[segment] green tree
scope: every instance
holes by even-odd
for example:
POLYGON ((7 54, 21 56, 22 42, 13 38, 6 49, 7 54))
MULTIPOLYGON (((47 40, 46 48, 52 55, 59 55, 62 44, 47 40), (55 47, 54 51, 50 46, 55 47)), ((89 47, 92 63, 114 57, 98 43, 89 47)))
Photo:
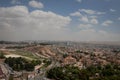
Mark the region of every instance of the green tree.
POLYGON ((2 59, 6 58, 5 57, 3 52, 0 52, 0 58, 2 59))
POLYGON ((13 75, 10 75, 9 78, 9 80, 13 80, 13 75))

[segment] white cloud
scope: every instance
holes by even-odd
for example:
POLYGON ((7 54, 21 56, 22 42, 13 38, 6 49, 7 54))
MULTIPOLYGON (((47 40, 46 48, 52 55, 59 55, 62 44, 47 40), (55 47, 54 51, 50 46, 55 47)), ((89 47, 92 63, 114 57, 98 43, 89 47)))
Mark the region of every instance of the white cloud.
POLYGON ((62 38, 59 36, 62 36, 65 31, 63 30, 66 30, 65 26, 67 26, 70 22, 71 21, 70 17, 65 17, 54 13, 49 11, 50 12, 46 12, 41 10, 37 10, 30 12, 29 12, 27 7, 23 6, 16 6, 12 7, 0 8, 0 27, 1 25, 0 30, 0 39, 7 40, 26 40, 24 39, 30 40, 34 39, 39 40, 47 40, 51 39, 49 40, 59 39, 63 39, 66 37, 62 38))
POLYGON ((95 14, 95 11, 94 10, 86 9, 79 9, 79 11, 84 12, 88 14, 95 14))
POLYGON ((105 14, 107 13, 105 12, 96 12, 96 14, 100 15, 105 14))
MULTIPOLYGON (((64 17, 66 16, 59 15, 55 13, 50 11, 36 10, 29 12, 28 8, 25 6, 14 6, 12 7, 0 7, 0 40, 67 40, 84 41, 97 41, 116 40, 120 40, 119 35, 119 34, 108 33, 108 32, 100 30, 101 31, 96 31, 93 26, 92 24, 87 23, 82 24, 82 23, 78 26, 76 27, 79 28, 78 31, 74 31, 68 28, 69 26, 70 21, 71 23, 71 18, 68 16, 64 17)), ((83 18, 83 21, 87 21, 89 22, 87 17, 87 19, 85 20, 83 18)), ((86 17, 88 16, 83 16, 86 17)), ((108 22, 109 24, 109 21, 108 22)))
POLYGON ((79 12, 73 12, 75 13, 71 13, 70 16, 74 16, 81 17, 83 15, 79 12))
POLYGON ((95 15, 93 14, 98 15, 105 14, 105 12, 101 12, 89 9, 79 9, 80 12, 83 12, 90 15, 95 15))
POLYGON ((12 0, 11 3, 14 4, 21 4, 20 0, 12 0))
POLYGON ((1 8, 0 9, 0 17, 5 19, 8 18, 9 19, 10 18, 14 18, 23 17, 28 14, 28 10, 27 7, 23 6, 13 6, 15 7, 11 7, 3 8, 5 7, 1 8))
POLYGON ((94 24, 98 24, 99 23, 97 19, 95 18, 97 17, 91 17, 85 16, 81 16, 79 20, 85 23, 94 24))
POLYGON ((83 1, 81 0, 75 0, 80 3, 83 1))
POLYGON ((86 16, 82 16, 79 20, 83 22, 88 23, 89 21, 88 17, 86 16))
POLYGON ((115 12, 117 10, 111 9, 110 10, 111 12, 115 12))
POLYGON ((30 1, 29 2, 29 6, 36 8, 43 8, 45 6, 40 2, 38 2, 34 0, 30 1))
POLYGON ((38 20, 39 22, 38 22, 40 25, 47 26, 48 28, 51 28, 54 27, 54 28, 60 28, 63 27, 69 23, 69 21, 71 21, 70 17, 63 17, 63 16, 61 16, 49 11, 49 12, 44 12, 44 11, 37 10, 30 13, 30 15, 34 19, 38 20), (48 27, 50 24, 52 27, 48 27), (40 22, 40 23, 39 22, 40 22), (40 23, 41 23, 41 24, 40 23))
POLYGON ((98 16, 90 16, 90 18, 94 19, 98 18, 98 16))
POLYGON ((92 27, 92 25, 90 24, 80 24, 78 27, 78 28, 83 29, 88 29, 92 27))
POLYGON ((91 23, 94 24, 98 24, 98 20, 94 18, 95 19, 91 19, 91 23))
POLYGON ((108 21, 105 21, 101 24, 104 26, 108 26, 114 22, 110 20, 106 20, 108 21))
POLYGON ((75 16, 79 18, 78 20, 79 20, 85 23, 94 24, 98 24, 99 23, 97 18, 100 16, 97 16, 105 13, 103 12, 98 12, 93 10, 87 9, 78 9, 80 10, 70 14, 70 16, 75 16), (85 13, 87 14, 84 14, 85 13))

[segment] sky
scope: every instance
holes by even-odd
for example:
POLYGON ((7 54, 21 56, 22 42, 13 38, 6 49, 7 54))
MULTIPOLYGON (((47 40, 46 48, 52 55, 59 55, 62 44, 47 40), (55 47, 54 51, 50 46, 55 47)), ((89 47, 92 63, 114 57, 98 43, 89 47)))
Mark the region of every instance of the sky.
POLYGON ((120 41, 120 7, 119 9, 120 0, 0 0, 0 40, 14 41, 31 40, 53 40, 58 41, 56 40, 63 41, 112 41, 120 41))

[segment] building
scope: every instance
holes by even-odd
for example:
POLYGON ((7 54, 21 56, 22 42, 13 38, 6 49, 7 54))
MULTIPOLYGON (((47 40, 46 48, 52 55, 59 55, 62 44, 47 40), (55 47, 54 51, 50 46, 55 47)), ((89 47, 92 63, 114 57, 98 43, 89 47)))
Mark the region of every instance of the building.
POLYGON ((5 77, 5 75, 2 70, 0 66, 0 80, 6 80, 5 77))
POLYGON ((77 62, 76 59, 71 56, 66 57, 63 61, 63 65, 73 64, 77 62))

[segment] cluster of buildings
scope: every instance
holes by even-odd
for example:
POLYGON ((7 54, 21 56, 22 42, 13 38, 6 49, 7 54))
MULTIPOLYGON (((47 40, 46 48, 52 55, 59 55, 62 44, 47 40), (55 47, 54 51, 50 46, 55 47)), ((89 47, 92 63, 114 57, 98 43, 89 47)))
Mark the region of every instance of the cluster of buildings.
MULTIPOLYGON (((52 62, 46 69, 42 71, 44 73, 49 69, 56 66, 60 66, 71 65, 76 66, 80 69, 83 69, 92 65, 94 66, 99 65, 103 66, 109 64, 116 64, 120 65, 120 46, 108 45, 93 44, 79 43, 72 43, 68 42, 70 43, 63 43, 48 45, 34 45, 27 46, 23 48, 21 48, 22 50, 31 52, 33 55, 44 59, 48 59, 52 61, 52 62)), ((17 79, 15 80, 19 80, 27 78, 29 80, 41 79, 42 80, 47 80, 49 79, 45 78, 45 74, 36 74, 36 72, 34 71, 32 72, 22 72, 22 78, 17 79)), ((1 65, 0 66, 0 80, 8 80, 9 73, 11 73, 9 68, 4 65, 3 64, 3 60, 1 65)), ((2 46, 2 45, 0 46, 3 50, 4 52, 5 47, 2 46)), ((10 50, 8 49, 6 53, 9 53, 9 51, 10 50)), ((10 49, 11 50, 16 50, 14 49, 10 49)), ((38 67, 40 66, 37 66, 34 68, 38 67)), ((41 68, 43 66, 42 64, 41 68)), ((13 44, 12 46, 14 46, 13 44)))
POLYGON ((55 44, 53 48, 57 48, 55 49, 57 50, 59 54, 55 56, 57 57, 56 59, 58 62, 59 60, 62 66, 66 65, 70 65, 68 64, 73 65, 79 67, 80 69, 88 67, 92 65, 95 66, 99 65, 102 66, 109 64, 115 64, 120 65, 120 48, 119 46, 111 45, 105 45, 101 44, 103 45, 87 44, 89 45, 85 44, 86 45, 82 44, 83 45, 78 44, 74 44, 70 45, 63 45, 59 46, 61 45, 57 46, 59 45, 56 46, 55 44), (61 53, 63 56, 60 55, 61 53), (65 58, 64 56, 65 55, 65 58))

